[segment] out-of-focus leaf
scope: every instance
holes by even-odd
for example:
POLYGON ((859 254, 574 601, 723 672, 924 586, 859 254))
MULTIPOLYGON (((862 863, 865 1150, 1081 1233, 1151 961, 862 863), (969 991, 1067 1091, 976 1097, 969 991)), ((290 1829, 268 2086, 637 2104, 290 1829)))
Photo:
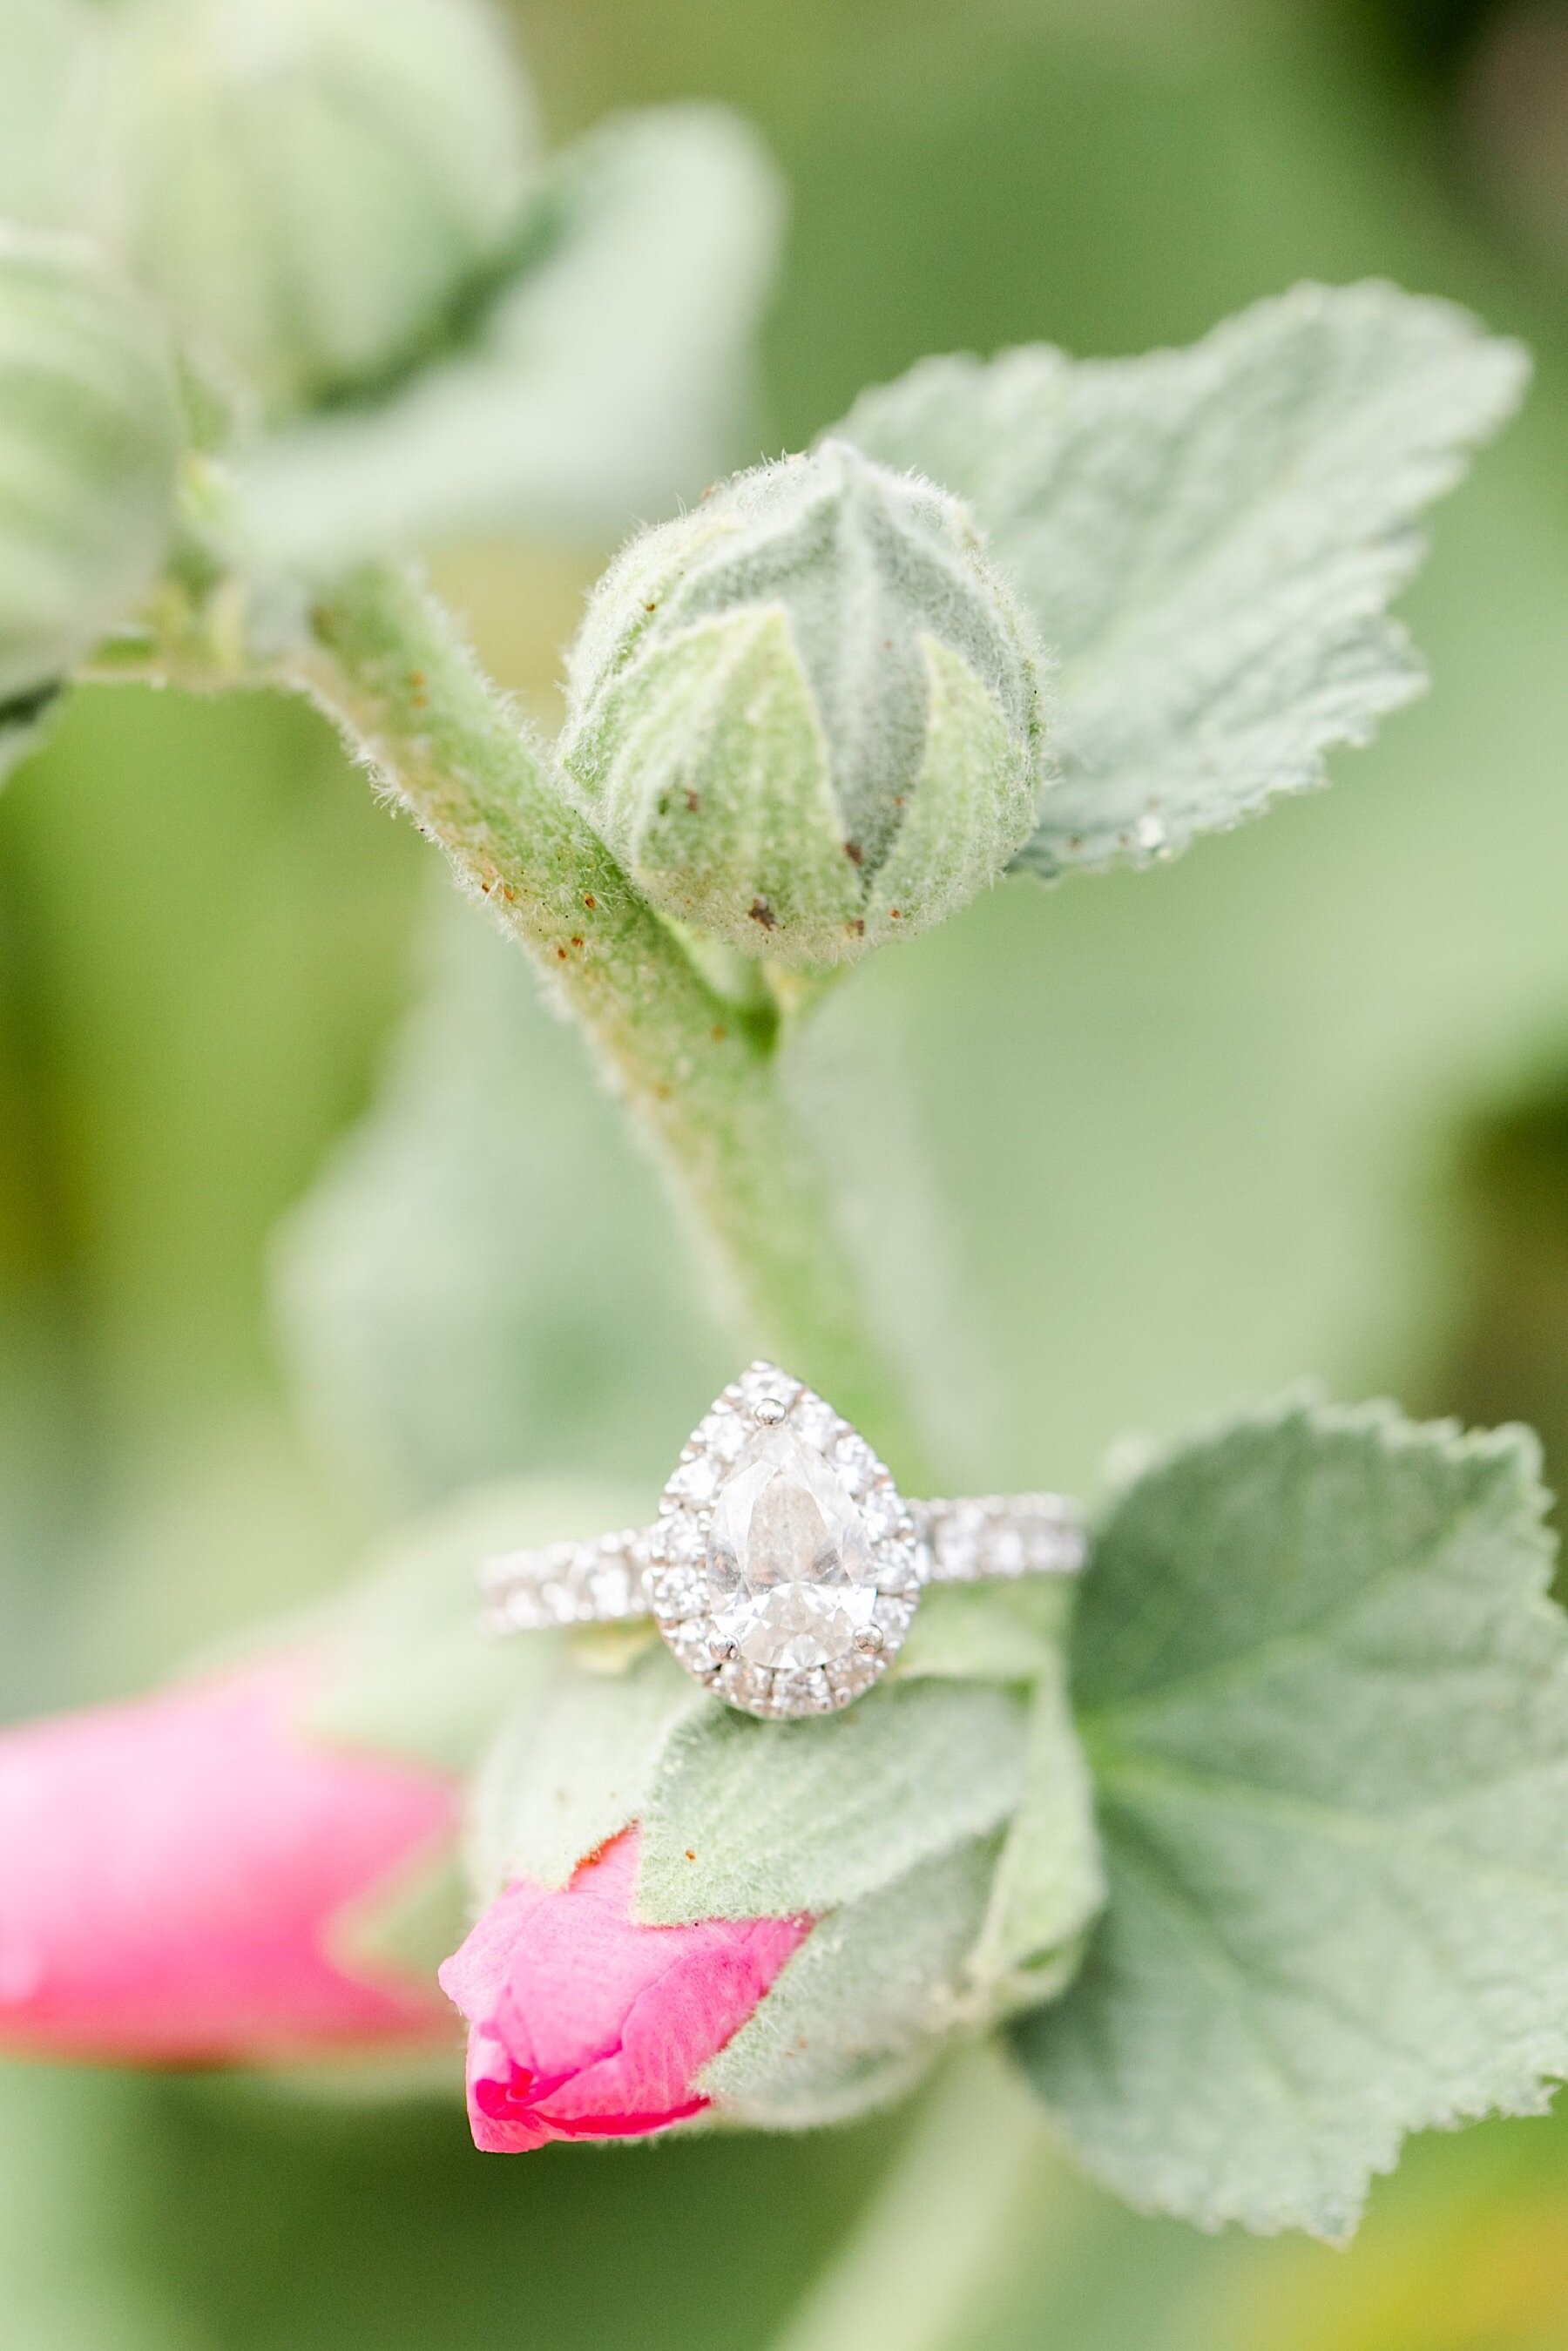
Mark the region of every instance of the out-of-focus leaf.
POLYGON ((728 456, 750 392, 748 350, 773 266, 782 213, 777 177, 756 136, 727 109, 689 104, 615 118, 567 152, 540 204, 540 250, 497 295, 466 350, 414 375, 380 401, 324 413, 263 440, 244 463, 243 475, 260 539, 276 557, 317 569, 395 550, 520 529, 581 541, 617 536, 631 518, 694 494, 728 456))
POLYGON ((1274 795, 1321 784, 1328 749, 1369 741, 1379 717, 1419 692, 1425 674, 1406 633, 1385 609, 1421 560, 1416 517, 1461 476, 1468 451, 1495 430, 1519 400, 1527 368, 1520 347, 1487 337, 1462 309, 1372 282, 1338 289, 1309 285, 1243 312, 1190 349, 1127 360, 1077 362, 1047 345, 1022 347, 987 363, 963 357, 926 360, 894 385, 864 393, 838 431, 885 463, 920 470, 968 499, 989 537, 992 555, 1030 608, 1056 662, 1058 778, 1044 793, 1040 828, 1015 864, 1041 875, 1174 852, 1200 832, 1230 826, 1274 795))
POLYGON ((1343 2237, 1354 2223, 1371 2175, 1392 2166, 1405 2133, 1497 2111, 1539 2112, 1568 2057, 1568 1625, 1544 1594, 1551 1556, 1531 1440, 1517 1430, 1463 1438, 1448 1424, 1416 1428, 1385 1407, 1351 1412, 1296 1401, 1204 1437, 1148 1471, 1115 1503, 1099 1538, 1076 1617, 1075 1687, 1108 1854, 1111 1901, 1072 1990, 1016 2028, 1024 2065, 1084 2163, 1133 2202, 1197 2220, 1343 2237))
POLYGON ((61 688, 54 684, 0 708, 0 781, 43 740, 58 706, 61 688))
POLYGON ((1059 1667, 1074 1595, 1070 1578, 1033 1577, 966 1584, 934 1583, 925 1591, 907 1637, 891 1669, 897 1678, 930 1677, 1022 1682, 1059 1667))
POLYGON ((736 1367, 721 1339, 704 1324, 695 1283, 650 1167, 624 1134, 615 1105, 588 1079, 582 1044, 539 1004, 534 976, 515 948, 444 893, 435 911, 431 984, 399 1047, 378 1104, 283 1231, 277 1264, 284 1336, 317 1423, 340 1467, 357 1467, 382 1505, 416 1507, 478 1481, 533 1468, 647 1477, 646 1516, 685 1431, 674 1398, 689 1396, 691 1421, 736 1367))
POLYGON ((89 104, 97 36, 96 10, 84 0, 5 0, 0 14, 0 217, 40 227, 76 226, 81 219, 84 169, 92 160, 89 104))
POLYGON ((628 1495, 612 1489, 540 1484, 481 1490, 402 1533, 344 1597, 266 1635, 276 1643, 281 1631, 318 1648, 322 1659, 318 1694, 308 1713, 312 1734, 403 1757, 415 1757, 457 1773, 471 1768, 518 1695, 536 1687, 553 1659, 548 1636, 498 1640, 481 1634, 477 1564, 488 1553, 594 1534, 625 1518, 628 1495))

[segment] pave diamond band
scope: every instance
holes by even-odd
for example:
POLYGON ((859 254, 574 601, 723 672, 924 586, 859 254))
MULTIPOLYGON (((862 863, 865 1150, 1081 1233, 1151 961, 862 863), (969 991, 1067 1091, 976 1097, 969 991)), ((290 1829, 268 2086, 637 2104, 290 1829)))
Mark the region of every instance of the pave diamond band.
POLYGON ((652 1526, 488 1558, 480 1567, 484 1629, 497 1635, 651 1617, 685 1670, 732 1705, 756 1715, 785 1718, 841 1710, 882 1677, 903 1644, 925 1584, 1076 1573, 1087 1548, 1082 1515, 1067 1499, 1050 1493, 907 1502, 859 1433, 810 1388, 768 1364, 757 1364, 721 1395, 685 1447, 652 1526))
MULTIPOLYGON (((643 1528, 488 1557, 479 1568, 484 1629, 493 1635, 628 1620, 653 1614, 646 1583, 655 1528, 643 1528)), ((1036 1573, 1071 1574, 1083 1564, 1084 1537, 1081 1516, 1064 1496, 1043 1494, 915 1502, 908 1506, 918 1533, 921 1583, 962 1583, 1036 1573)))

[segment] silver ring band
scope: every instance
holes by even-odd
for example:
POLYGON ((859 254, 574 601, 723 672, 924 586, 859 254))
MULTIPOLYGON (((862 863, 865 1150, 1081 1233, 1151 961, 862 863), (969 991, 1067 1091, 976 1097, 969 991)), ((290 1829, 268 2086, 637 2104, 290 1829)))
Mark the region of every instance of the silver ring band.
MULTIPOLYGON (((656 1525, 491 1556, 479 1564, 483 1628, 489 1635, 630 1620, 654 1614, 646 1585, 656 1525)), ((1069 1499, 1052 1492, 911 1502, 907 1505, 915 1522, 921 1583, 960 1583, 1034 1574, 1072 1575, 1083 1563, 1086 1541, 1082 1513, 1069 1499)))
POLYGON ((840 1710, 882 1677, 902 1643, 925 1585, 1075 1573, 1083 1564, 1088 1540, 1078 1506, 1053 1492, 906 1502, 859 1433, 811 1390, 774 1366, 758 1363, 721 1395, 684 1449, 653 1525, 491 1557, 481 1563, 482 1627, 492 1635, 652 1618, 685 1670, 732 1705, 758 1716, 789 1718, 840 1710))

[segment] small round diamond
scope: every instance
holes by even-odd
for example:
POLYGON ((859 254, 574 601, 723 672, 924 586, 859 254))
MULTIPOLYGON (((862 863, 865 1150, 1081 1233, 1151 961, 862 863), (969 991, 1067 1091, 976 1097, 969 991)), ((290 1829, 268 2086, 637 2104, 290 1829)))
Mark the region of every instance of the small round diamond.
POLYGON ((720 1672, 715 1688, 734 1707, 758 1714, 773 1712, 773 1674, 739 1659, 725 1664, 720 1672))
POLYGON ((820 1667, 810 1671, 798 1670, 777 1674, 774 1677, 773 1702, 779 1712, 792 1716, 830 1711, 832 1704, 832 1692, 826 1672, 820 1667))
POLYGON ((697 1435, 712 1457, 722 1462, 731 1462, 743 1447, 751 1434, 746 1418, 737 1411, 722 1408, 716 1410, 703 1424, 697 1435))
POLYGON ((792 1424, 802 1439, 825 1453, 831 1450, 843 1425, 837 1415, 821 1399, 808 1395, 801 1397, 792 1415, 792 1424))
POLYGON ((857 1655, 837 1662, 826 1669, 831 1690, 837 1704, 848 1704, 873 1685, 883 1670, 883 1663, 879 1658, 869 1656, 857 1655))
POLYGON ((697 1503, 710 1502, 714 1498, 723 1476, 723 1466, 704 1450, 683 1463, 671 1480, 667 1491, 677 1498, 697 1503))
POLYGON ((612 1561, 600 1565, 588 1578, 588 1587, 595 1617, 604 1620, 622 1618, 633 1613, 632 1576, 623 1562, 612 1561))
POLYGON ((706 1531, 704 1515, 693 1510, 681 1508, 673 1510, 663 1519, 655 1531, 654 1555, 659 1564, 674 1565, 699 1565, 706 1552, 706 1531))
POLYGON ((715 1664, 710 1646, 709 1620, 698 1618, 677 1623, 660 1621, 661 1632, 680 1662, 687 1670, 705 1681, 712 1678, 715 1664))
POLYGON ((920 1579, 912 1547, 902 1543, 888 1542, 880 1546, 877 1562, 877 1581, 879 1591, 913 1601, 919 1595, 920 1579))
POLYGON ((692 1566, 676 1566, 658 1571, 650 1581, 649 1596, 655 1615, 677 1620, 706 1613, 710 1603, 706 1578, 692 1566))
POLYGON ((883 1635, 885 1650, 892 1651, 901 1645, 913 1620, 915 1604, 912 1600, 880 1594, 874 1604, 872 1620, 883 1635))

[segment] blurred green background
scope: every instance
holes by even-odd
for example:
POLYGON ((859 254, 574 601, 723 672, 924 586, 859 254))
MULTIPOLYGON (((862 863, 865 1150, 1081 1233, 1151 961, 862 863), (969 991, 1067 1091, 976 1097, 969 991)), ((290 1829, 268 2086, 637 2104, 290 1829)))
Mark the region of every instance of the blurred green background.
MULTIPOLYGON (((798 1073, 802 1098, 841 1141, 846 1202, 891 1325, 920 1357, 921 1403, 949 1483, 1096 1482, 1107 1451, 1314 1371, 1344 1395, 1391 1388, 1413 1409, 1534 1418, 1568 1478, 1568 10, 1448 0, 527 0, 515 14, 556 138, 619 105, 700 93, 731 99, 762 126, 791 185, 794 222, 762 359, 757 454, 800 444, 855 394, 928 350, 1045 338, 1092 353, 1183 340, 1295 277, 1379 274, 1459 298, 1536 345, 1541 369, 1525 417, 1437 520, 1436 557, 1406 606, 1437 683, 1335 786, 1162 869, 1041 892, 1010 883, 943 931, 870 967, 829 1006, 798 1073)), ((0 1703, 8 1713, 137 1687, 201 1641, 324 1587, 385 1518, 490 1469, 580 1467, 654 1478, 732 1359, 698 1309, 679 1238, 567 1032, 534 1006, 528 976, 461 909, 306 713, 265 700, 211 703, 88 694, 0 800, 0 1703), (489 1414, 449 1412, 443 1344, 484 1379, 489 1414), (422 1395, 377 1381, 397 1352, 432 1366, 422 1395)), ((455 2106, 329 2108, 256 2085, 0 2072, 0 2338, 26 2351, 309 2351, 309 2346, 767 2345, 898 2158, 903 2120, 799 2143, 706 2141, 646 2154, 562 2148, 512 2165, 473 2155, 455 2106)), ((1352 2252, 1213 2241, 1122 2213, 1041 2153, 965 2314, 898 2342, 1100 2351, 1538 2351, 1568 2344, 1568 2115, 1416 2146, 1352 2252)), ((496 671, 549 713, 559 647, 604 549, 479 547, 439 571, 496 671)))

